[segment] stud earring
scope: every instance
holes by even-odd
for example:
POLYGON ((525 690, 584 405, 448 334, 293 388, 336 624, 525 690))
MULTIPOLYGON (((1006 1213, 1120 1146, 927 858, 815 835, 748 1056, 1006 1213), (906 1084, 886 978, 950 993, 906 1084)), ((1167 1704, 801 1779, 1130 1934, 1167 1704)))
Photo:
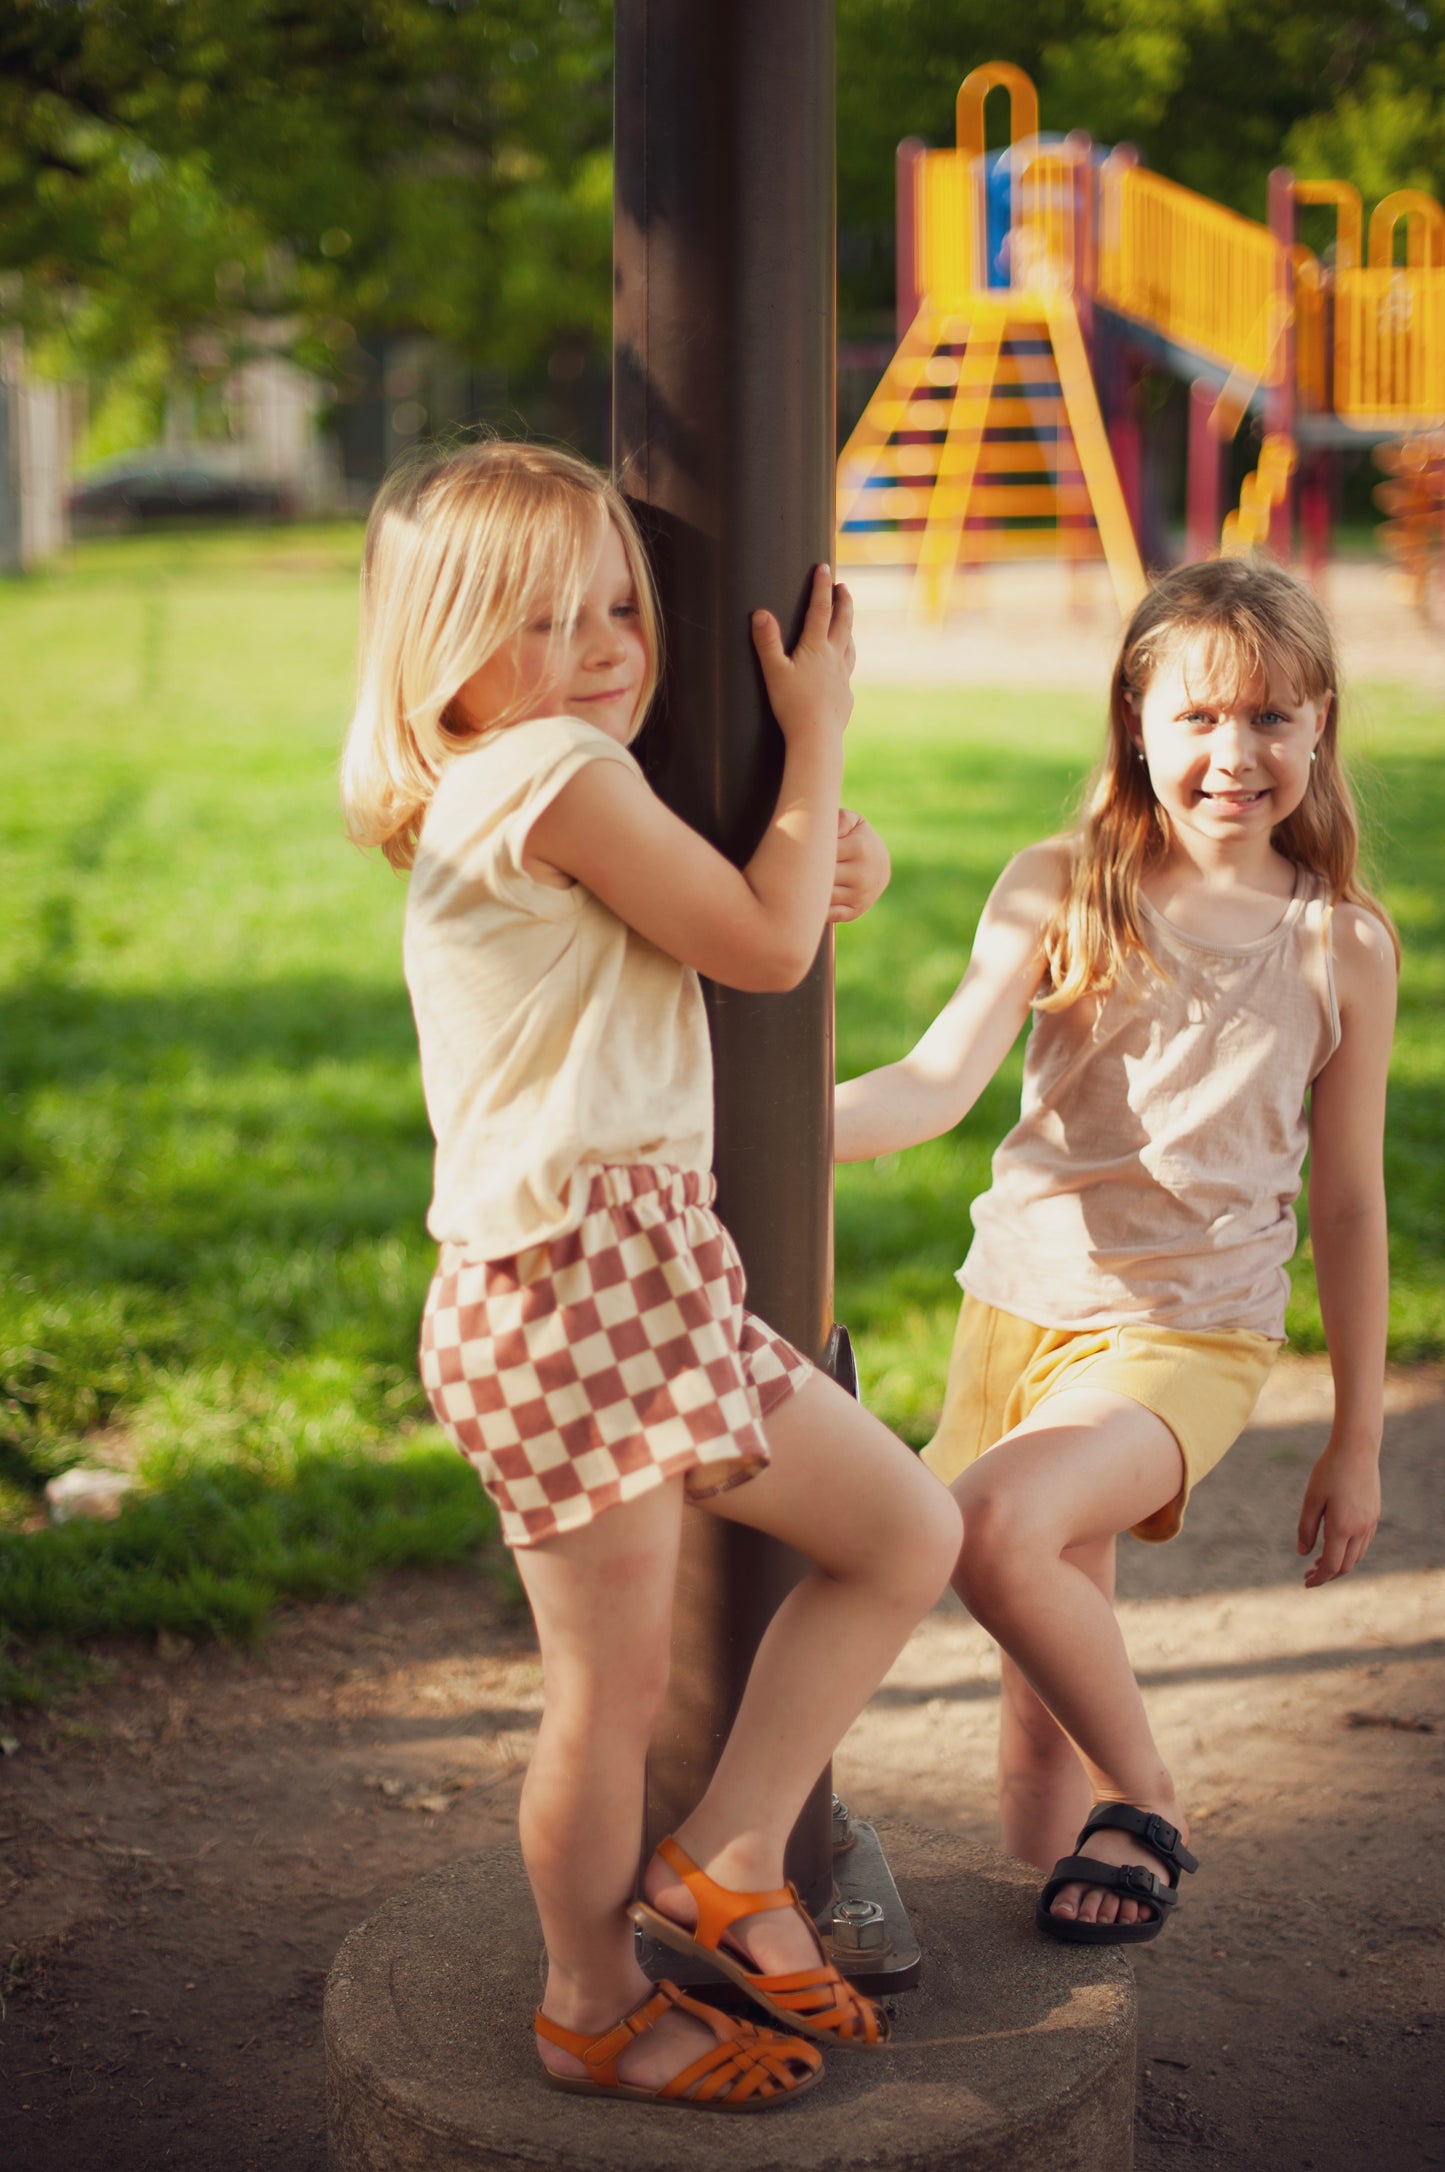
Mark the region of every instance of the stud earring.
POLYGON ((1317 759, 1317 749, 1311 749, 1309 757, 1310 763, 1314 764, 1317 759))

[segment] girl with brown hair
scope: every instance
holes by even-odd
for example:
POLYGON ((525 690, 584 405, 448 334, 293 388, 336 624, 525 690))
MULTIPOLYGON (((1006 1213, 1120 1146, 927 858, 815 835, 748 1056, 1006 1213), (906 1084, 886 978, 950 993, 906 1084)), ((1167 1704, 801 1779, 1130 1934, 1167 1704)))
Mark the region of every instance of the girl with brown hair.
POLYGON ((966 1530, 954 1587, 1002 1648, 1001 1813, 1005 1845, 1050 1874, 1037 1906, 1040 1928, 1067 1942, 1138 1942, 1157 1936, 1190 1869, 1186 1818, 1154 1741, 1112 1608, 1116 1535, 1166 1541, 1179 1530, 1190 1492, 1241 1432, 1281 1344, 1302 1163, 1310 1150, 1310 1237, 1337 1398, 1332 1436, 1308 1483, 1295 1537, 1313 1589, 1356 1566, 1377 1524, 1388 1276, 1381 1140, 1399 950, 1388 917, 1359 882, 1357 826, 1338 748, 1337 660, 1329 627, 1308 589, 1273 565, 1231 559, 1186 567, 1159 581, 1133 615, 1113 678, 1108 745, 1077 834, 1028 848, 1006 868, 981 917, 968 970, 951 1000, 908 1057, 838 1088, 836 1150, 841 1161, 886 1154, 949 1130, 969 1111, 1032 1011, 1020 1120, 995 1154, 991 1188, 972 1204, 975 1238, 957 1278, 965 1291, 939 1429, 922 1460, 954 1490, 966 1530))

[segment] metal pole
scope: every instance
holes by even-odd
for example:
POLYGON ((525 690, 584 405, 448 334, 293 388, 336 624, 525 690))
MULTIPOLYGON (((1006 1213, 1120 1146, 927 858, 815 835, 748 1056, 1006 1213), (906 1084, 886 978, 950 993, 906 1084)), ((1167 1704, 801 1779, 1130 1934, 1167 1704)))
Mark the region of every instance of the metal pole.
POLYGON ((896 274, 895 327, 897 340, 900 344, 916 317, 923 299, 919 250, 920 226, 927 147, 921 138, 909 135, 897 145, 895 164, 895 222, 896 274))
MULTIPOLYGON (((659 707, 639 751, 661 796, 737 862, 750 855, 775 800, 782 752, 750 644, 749 610, 766 604, 795 638, 811 566, 833 556, 834 398, 834 38, 831 0, 619 0, 616 15, 616 206, 614 288, 614 460, 651 543, 669 652, 659 707)), ((749 1278, 749 1305, 813 1358, 823 1358, 832 1324, 832 952, 827 940, 804 986, 786 997, 707 988, 716 1069, 719 1211, 738 1242, 749 1278)), ((703 1790, 735 1713, 758 1640, 801 1565, 787 1548, 701 1515, 688 1516, 676 1604, 672 1692, 649 1765, 646 1846, 684 1817, 703 1790)), ((832 1889, 829 1773, 822 1774, 790 1843, 788 1870, 816 1914, 827 1910, 832 1889)))
POLYGON ((1220 545, 1225 448, 1210 424, 1217 398, 1216 386, 1204 379, 1196 379, 1189 388, 1187 455, 1187 551, 1193 561, 1216 555, 1220 545))
MULTIPOLYGON (((1295 422, 1295 339, 1292 313, 1294 272, 1292 255, 1296 236, 1294 181, 1290 168, 1273 168, 1268 179, 1268 224, 1279 245, 1280 306, 1284 318, 1278 362, 1281 372, 1279 384, 1265 387, 1266 432, 1293 438, 1295 422)), ((1268 543, 1275 556, 1287 564, 1292 560, 1297 496, 1295 477, 1291 473, 1281 500, 1272 510, 1268 543)))

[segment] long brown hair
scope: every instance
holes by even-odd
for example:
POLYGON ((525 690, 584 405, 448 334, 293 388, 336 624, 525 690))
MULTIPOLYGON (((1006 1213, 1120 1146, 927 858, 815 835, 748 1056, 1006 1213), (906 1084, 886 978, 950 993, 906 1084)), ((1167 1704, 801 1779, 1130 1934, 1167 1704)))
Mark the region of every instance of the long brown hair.
POLYGON ((1111 686, 1107 744, 1073 839, 1068 889, 1043 933, 1048 986, 1036 1003, 1041 1010, 1063 1009, 1086 994, 1106 992, 1140 957, 1152 963, 1140 912, 1140 881, 1168 852, 1169 828, 1130 730, 1130 720, 1161 660, 1183 642, 1202 637, 1213 667, 1235 674, 1237 689, 1282 674, 1302 702, 1333 695, 1303 801, 1272 833, 1281 854, 1325 880, 1332 902, 1358 904, 1380 919, 1400 952, 1391 918, 1359 880, 1359 822, 1339 751, 1339 660, 1329 623, 1309 587, 1267 560, 1216 559, 1179 568, 1154 583, 1127 626, 1111 686))

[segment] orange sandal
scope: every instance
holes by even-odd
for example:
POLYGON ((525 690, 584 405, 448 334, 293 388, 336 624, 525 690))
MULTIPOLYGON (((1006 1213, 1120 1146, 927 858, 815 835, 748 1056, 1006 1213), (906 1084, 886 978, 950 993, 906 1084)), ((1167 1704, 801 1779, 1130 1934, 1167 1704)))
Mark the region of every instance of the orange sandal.
POLYGON ((719 2013, 664 1979, 640 2005, 607 2030, 594 2037, 564 2029, 538 2008, 533 2025, 537 2033, 583 2062, 588 2076, 561 2075, 544 2068, 546 2084, 564 2091, 723 2112, 749 2113, 779 2108, 816 2085, 824 2076, 821 2056, 812 2045, 719 2013), (673 2008, 698 2018, 713 2031, 717 2043, 656 2090, 627 2083, 618 2079, 617 2061, 628 2046, 673 2008))
POLYGON ((640 1899, 628 1909, 631 1922, 678 1953, 701 1959, 739 1986, 763 2009, 798 2034, 826 2044, 859 2049, 880 2049, 889 2036, 888 2020, 874 2002, 855 1990, 822 1953, 813 1969, 770 1975, 750 1970, 725 1949, 723 1941, 730 1929, 744 1917, 774 1909, 795 1908, 816 1940, 817 1934, 794 1884, 773 1892, 745 1893, 721 1887, 696 1865, 671 1836, 660 1841, 656 1852, 694 1896, 699 1916, 693 1932, 640 1899))

